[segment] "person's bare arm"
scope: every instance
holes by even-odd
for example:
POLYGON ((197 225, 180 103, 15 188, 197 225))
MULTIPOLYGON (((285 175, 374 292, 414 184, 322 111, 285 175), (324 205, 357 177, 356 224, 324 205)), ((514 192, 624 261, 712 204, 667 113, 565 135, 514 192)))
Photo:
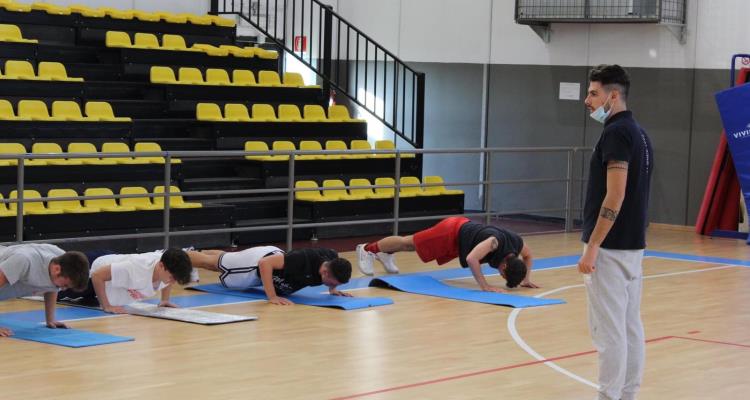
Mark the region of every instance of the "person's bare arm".
POLYGON ((216 250, 210 250, 211 253, 207 253, 207 251, 200 252, 196 251, 188 251, 187 253, 193 267, 205 269, 213 271, 218 271, 218 262, 219 256, 224 252, 216 250))
POLYGON ((62 322, 56 320, 55 315, 55 310, 58 291, 52 291, 50 292, 46 292, 43 294, 45 307, 45 312, 46 326, 49 328, 63 328, 67 330, 68 326, 62 322))
POLYGON ((101 307, 105 311, 111 313, 126 313, 126 311, 123 307, 117 306, 113 306, 110 304, 105 291, 105 282, 112 280, 111 269, 111 265, 107 265, 98 269, 90 275, 94 289, 101 307))
POLYGON ((607 166, 606 185, 606 194, 601 207, 599 217, 592 233, 590 237, 584 253, 578 263, 579 272, 589 274, 595 270, 595 262, 599 248, 614 224, 616 220, 621 206, 624 200, 627 182, 628 167, 628 163, 623 161, 610 161, 607 166))
POLYGON ((467 264, 468 264, 474 278, 483 291, 504 292, 504 289, 490 285, 486 280, 481 270, 481 260, 491 252, 497 249, 499 245, 497 238, 491 237, 476 245, 466 257, 467 264))
POLYGON ((293 302, 285 298, 278 296, 273 285, 273 271, 276 269, 283 269, 284 265, 284 254, 275 254, 262 258, 259 262, 259 270, 264 289, 270 303, 278 305, 292 305, 293 302))
POLYGON ((172 285, 170 285, 160 290, 162 291, 161 292, 161 300, 159 304, 160 307, 163 307, 178 308, 178 306, 170 301, 170 300, 172 285))
POLYGON ((525 277, 523 281, 519 284, 523 287, 532 288, 539 288, 539 286, 530 281, 530 276, 532 268, 533 262, 533 257, 531 252, 528 246, 524 244, 524 245, 519 256, 521 257, 525 264, 527 268, 527 272, 525 277))

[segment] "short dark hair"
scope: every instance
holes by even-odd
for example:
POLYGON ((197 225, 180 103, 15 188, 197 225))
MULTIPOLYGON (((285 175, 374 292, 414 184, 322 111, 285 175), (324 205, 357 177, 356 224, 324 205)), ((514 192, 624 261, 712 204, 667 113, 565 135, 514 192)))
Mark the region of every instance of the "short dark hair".
POLYGON ((330 271, 333 276, 339 283, 343 284, 349 282, 351 277, 352 269, 351 263, 347 260, 343 258, 336 258, 328 262, 328 267, 330 271))
POLYGON ((527 267, 523 260, 516 256, 512 256, 506 260, 506 268, 504 272, 505 273, 506 283, 507 287, 512 288, 517 286, 525 279, 527 272, 527 267))
POLYGON ((51 259, 51 263, 60 265, 60 276, 70 279, 70 288, 79 292, 84 291, 87 287, 89 279, 89 262, 87 257, 83 253, 76 251, 68 251, 61 255, 51 259))
POLYGON ((598 82, 603 86, 617 85, 622 93, 624 98, 627 100, 629 94, 630 84, 630 77, 626 70, 617 64, 611 65, 602 64, 593 68, 589 74, 589 82, 598 82))
POLYGON ((190 259, 186 252, 178 248, 171 248, 164 251, 160 260, 163 264, 165 269, 170 273, 179 284, 184 285, 190 282, 192 267, 190 259))

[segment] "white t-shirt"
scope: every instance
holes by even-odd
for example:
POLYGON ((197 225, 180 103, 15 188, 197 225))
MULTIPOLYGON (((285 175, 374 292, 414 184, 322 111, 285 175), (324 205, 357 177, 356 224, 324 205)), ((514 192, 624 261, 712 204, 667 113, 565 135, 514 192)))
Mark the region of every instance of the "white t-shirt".
POLYGON ((111 281, 105 282, 105 291, 110 304, 114 306, 122 306, 154 296, 160 290, 169 286, 161 282, 154 288, 153 275, 156 264, 161 260, 162 250, 138 254, 113 254, 99 257, 91 265, 91 274, 104 266, 111 265, 111 281))

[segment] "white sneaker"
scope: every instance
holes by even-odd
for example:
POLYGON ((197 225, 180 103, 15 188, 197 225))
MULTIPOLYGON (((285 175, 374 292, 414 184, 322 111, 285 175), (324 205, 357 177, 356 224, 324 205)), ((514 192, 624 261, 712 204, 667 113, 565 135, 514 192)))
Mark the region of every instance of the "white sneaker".
POLYGON ((359 244, 356 248, 358 259, 358 267, 361 272, 366 275, 373 275, 373 263, 376 256, 372 253, 366 250, 365 249, 365 244, 359 244))
POLYGON ((399 273, 399 269, 394 262, 394 258, 393 254, 386 253, 382 252, 378 252, 375 256, 380 262, 388 273, 395 274, 399 273))
POLYGON ((193 268, 191 271, 190 278, 190 282, 199 282, 200 278, 199 277, 199 273, 197 268, 193 268))

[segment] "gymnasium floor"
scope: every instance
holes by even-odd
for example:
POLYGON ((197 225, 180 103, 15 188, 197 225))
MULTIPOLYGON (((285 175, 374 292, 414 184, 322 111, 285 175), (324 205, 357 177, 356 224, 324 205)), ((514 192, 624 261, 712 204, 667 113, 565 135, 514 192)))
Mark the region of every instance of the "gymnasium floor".
MULTIPOLYGON (((275 306, 259 301, 202 308, 209 311, 258 316, 258 321, 217 326, 203 326, 132 316, 114 316, 69 322, 74 328, 135 337, 133 342, 75 349, 1 338, 0 399, 491 399, 591 399, 595 398, 596 358, 587 329, 586 300, 581 277, 570 265, 581 250, 578 233, 525 236, 542 269, 532 273, 533 281, 543 288, 513 291, 518 294, 565 299, 567 304, 523 309, 515 309, 422 296, 366 287, 352 292, 358 296, 388 296, 395 304, 357 311, 342 311, 303 306, 275 306)), ((648 338, 646 371, 640 399, 741 399, 750 391, 750 308, 750 261, 750 247, 740 240, 704 238, 689 231, 652 226, 649 233, 649 252, 644 264, 645 281, 642 312, 648 338)), ((414 254, 400 254, 396 257, 403 273, 438 270, 435 265, 422 265, 414 254)), ((40 309, 40 304, 25 300, 0 302, 0 313, 40 309)), ((474 287, 472 278, 448 281, 451 285, 474 287)), ((217 277, 201 270, 201 283, 217 281, 217 277)), ((201 295, 177 289, 172 296, 201 295)), ((342 253, 354 263, 354 252, 342 253)), ((502 280, 495 276, 489 282, 498 284, 502 280)))

